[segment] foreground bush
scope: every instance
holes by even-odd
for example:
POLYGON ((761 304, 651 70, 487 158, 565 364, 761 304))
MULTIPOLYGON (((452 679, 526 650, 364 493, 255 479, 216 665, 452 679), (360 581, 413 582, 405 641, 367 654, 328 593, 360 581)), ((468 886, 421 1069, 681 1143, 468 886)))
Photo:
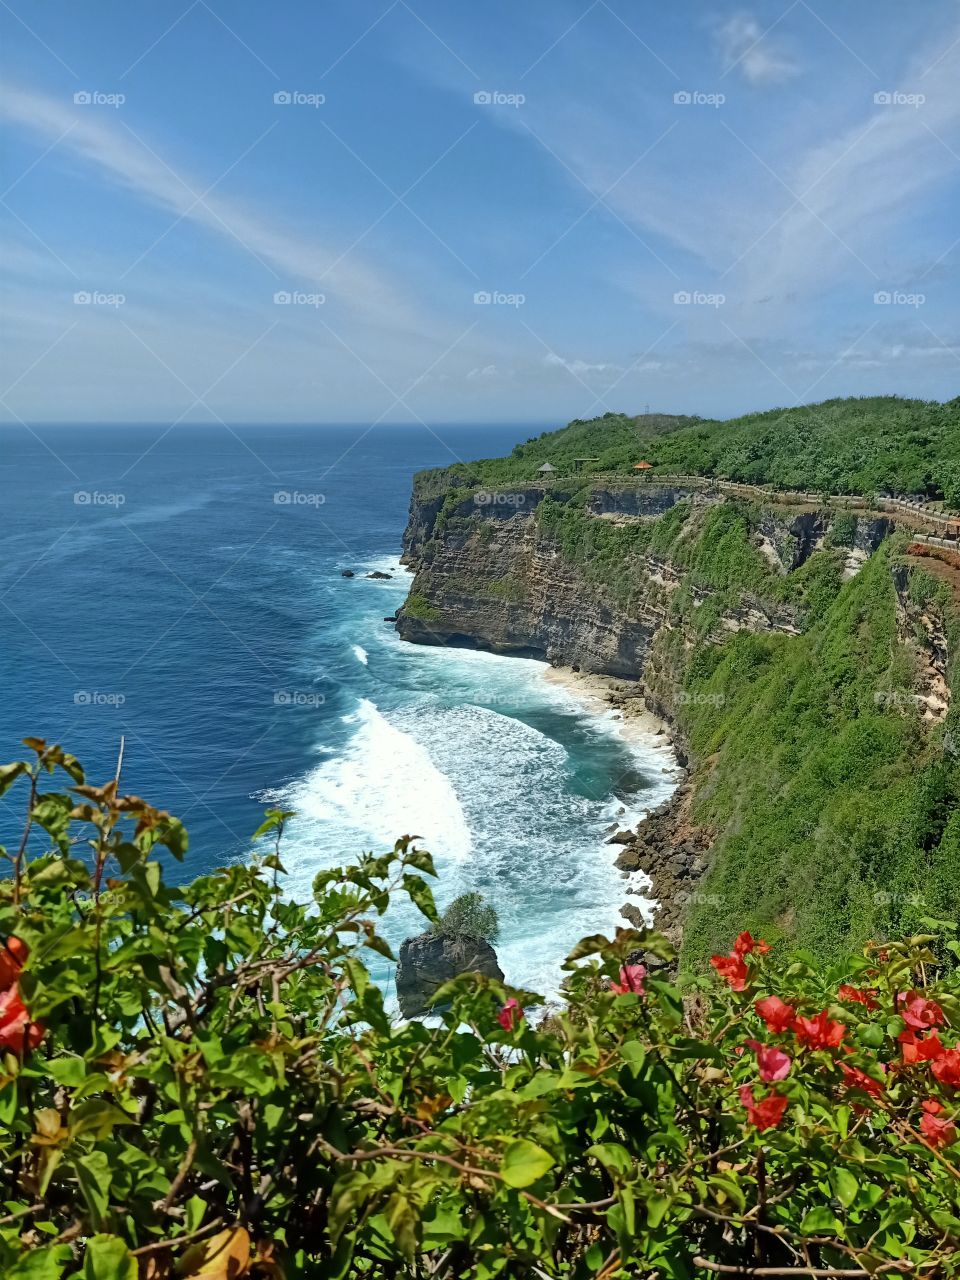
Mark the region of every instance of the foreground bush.
POLYGON ((431 858, 405 838, 390 852, 317 877, 311 904, 286 903, 280 892, 279 842, 287 814, 272 811, 257 836, 270 842, 267 855, 173 888, 155 854, 181 856, 187 841, 177 821, 116 787, 88 787, 74 758, 33 740, 34 759, 0 769, 0 788, 29 793, 30 823, 0 889, 0 1157, 0 1274, 9 1280, 215 1278, 373 1277, 708 1277, 718 1275, 960 1275, 960 1155, 956 1123, 960 1085, 958 980, 938 966, 927 936, 887 945, 825 971, 810 956, 785 960, 745 933, 685 995, 632 960, 637 950, 669 960, 665 940, 628 931, 584 940, 568 962, 567 1006, 542 1017, 536 996, 471 976, 447 985, 436 1025, 392 1023, 362 961, 366 949, 390 955, 375 926, 393 891, 408 894, 432 921, 431 858), (55 771, 65 789, 44 793, 41 783, 55 771))

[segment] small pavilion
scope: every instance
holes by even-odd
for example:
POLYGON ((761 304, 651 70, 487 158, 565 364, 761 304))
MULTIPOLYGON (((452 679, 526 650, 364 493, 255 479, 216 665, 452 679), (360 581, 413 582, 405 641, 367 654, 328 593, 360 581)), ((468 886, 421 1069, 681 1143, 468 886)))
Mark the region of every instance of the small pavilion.
POLYGON ((653 464, 646 460, 642 460, 634 465, 633 470, 638 473, 639 477, 644 479, 648 478, 649 474, 653 469, 653 464))
POLYGON ((548 462, 544 462, 537 470, 538 474, 545 477, 556 473, 557 469, 553 465, 548 462))

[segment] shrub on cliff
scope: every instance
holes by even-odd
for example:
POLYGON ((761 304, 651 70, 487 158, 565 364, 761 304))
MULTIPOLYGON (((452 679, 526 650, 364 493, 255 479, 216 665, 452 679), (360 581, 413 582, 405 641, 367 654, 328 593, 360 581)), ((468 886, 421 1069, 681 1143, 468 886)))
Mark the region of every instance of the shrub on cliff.
POLYGON ((454 934, 463 933, 484 939, 491 943, 497 940, 499 933, 498 915, 494 907, 486 901, 482 893, 471 891, 458 896, 448 906, 432 930, 438 933, 454 934))
POLYGON ((468 974, 447 985, 436 1025, 392 1022, 362 960, 365 949, 390 954, 376 927, 393 891, 408 894, 432 922, 431 857, 404 838, 387 854, 317 876, 309 904, 290 903, 280 894, 280 839, 288 813, 271 811, 257 836, 271 843, 267 855, 174 886, 157 855, 181 857, 187 840, 177 820, 110 784, 90 787, 73 757, 33 739, 31 759, 0 768, 0 788, 26 795, 30 824, 0 884, 0 1156, 0 1273, 8 1280, 179 1278, 281 1280, 285 1277, 564 1277, 570 1280, 763 1274, 960 1275, 959 983, 918 936, 824 968, 812 955, 788 959, 743 932, 686 995, 631 960, 638 949, 669 960, 664 939, 631 931, 583 940, 567 962, 566 1006, 537 1022, 538 996, 468 974), (64 789, 44 792, 45 774, 56 773, 64 789))

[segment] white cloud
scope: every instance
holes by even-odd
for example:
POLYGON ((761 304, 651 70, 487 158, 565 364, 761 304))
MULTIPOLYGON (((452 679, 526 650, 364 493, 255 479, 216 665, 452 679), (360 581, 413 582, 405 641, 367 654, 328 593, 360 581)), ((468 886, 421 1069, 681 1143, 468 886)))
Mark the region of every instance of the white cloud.
POLYGON ((768 34, 758 21, 748 13, 739 13, 732 16, 716 30, 716 39, 723 62, 724 73, 735 69, 752 85, 758 86, 781 83, 795 76, 801 70, 782 42, 772 34, 768 34))
POLYGON ((249 211, 236 202, 216 194, 203 195, 218 176, 184 177, 120 123, 105 123, 88 107, 72 108, 57 98, 10 86, 0 91, 0 117, 77 158, 117 186, 181 220, 194 221, 240 254, 246 249, 275 272, 278 289, 289 283, 314 285, 326 290, 368 320, 391 328, 407 326, 413 321, 408 300, 388 277, 354 252, 338 257, 337 251, 279 226, 271 216, 249 211))
POLYGON ((474 368, 468 371, 466 375, 467 379, 471 380, 495 378, 498 374, 498 370, 496 364, 490 364, 483 367, 474 368))
POLYGON ((607 372, 614 373, 622 371, 621 366, 611 363, 591 363, 578 358, 571 360, 566 359, 550 351, 544 358, 544 364, 553 367, 562 367, 575 376, 582 377, 590 374, 607 372))

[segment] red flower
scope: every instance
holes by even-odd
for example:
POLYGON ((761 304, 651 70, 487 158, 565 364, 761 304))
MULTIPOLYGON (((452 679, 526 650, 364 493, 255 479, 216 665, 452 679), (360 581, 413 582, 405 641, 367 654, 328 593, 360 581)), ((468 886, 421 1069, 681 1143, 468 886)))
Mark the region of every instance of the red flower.
POLYGON ((638 995, 645 995, 643 981, 647 972, 646 967, 641 964, 627 964, 620 967, 620 983, 610 982, 610 989, 618 994, 634 993, 638 995))
POLYGON ((955 1124, 951 1121, 938 1118, 939 1114, 943 1109, 942 1105, 934 1100, 925 1100, 922 1105, 924 1113, 920 1121, 920 1129, 925 1139, 931 1147, 937 1148, 950 1145, 956 1141, 958 1136, 955 1124))
POLYGON ((18 1055, 22 1055, 26 1049, 31 1050, 37 1047, 42 1040, 46 1030, 41 1023, 32 1022, 16 988, 13 987, 0 993, 0 1049, 7 1049, 18 1055))
POLYGON ((720 977, 724 979, 734 991, 739 992, 744 990, 749 975, 747 967, 741 955, 737 954, 726 956, 715 955, 711 958, 710 962, 720 977))
POLYGON ((755 1002, 755 1009, 757 1013, 765 1022, 768 1030, 779 1033, 787 1030, 793 1025, 796 1014, 795 1009, 776 996, 770 996, 755 1002))
POLYGON ((751 1087, 745 1084, 739 1091, 740 1100, 748 1114, 748 1121, 761 1131, 779 1126, 788 1104, 788 1097, 773 1091, 758 1102, 754 1098, 751 1087))
POLYGON ((511 996, 497 1014, 497 1019, 502 1028, 509 1032, 515 1030, 524 1015, 523 1010, 516 999, 511 996))
POLYGON ((855 1088, 874 1096, 881 1096, 885 1090, 882 1083, 861 1070, 841 1063, 840 1067, 849 1088, 855 1088))
POLYGON ((909 993, 901 993, 898 997, 898 1003, 906 1005, 900 1011, 904 1021, 908 1026, 918 1030, 923 1030, 938 1026, 945 1025, 945 1017, 941 1008, 935 1001, 923 997, 920 993, 914 991, 909 993))
POLYGON ((734 944, 733 954, 741 957, 756 950, 758 954, 765 954, 771 950, 770 945, 762 940, 754 940, 748 930, 740 933, 734 944))
POLYGON ((876 998, 877 990, 861 990, 850 985, 844 984, 838 988, 838 998, 843 1001, 862 1004, 868 1010, 875 1010, 880 1006, 876 998))
POLYGON ((0 949, 0 988, 9 988, 17 982, 23 965, 29 953, 29 949, 25 943, 14 935, 9 935, 0 949))
POLYGON ((954 1088, 960 1088, 960 1050, 956 1049, 945 1050, 932 1064, 932 1072, 941 1084, 954 1088))
POLYGON ((912 1065, 922 1061, 935 1061, 947 1051, 940 1041, 938 1031, 933 1031, 925 1037, 918 1037, 911 1029, 906 1029, 899 1035, 898 1040, 901 1045, 904 1065, 912 1065))
POLYGON ((786 1052, 774 1046, 767 1046, 755 1040, 748 1040, 746 1045, 755 1051, 761 1080, 768 1082, 780 1081, 787 1077, 791 1068, 792 1060, 786 1052))
POLYGON ((843 1038, 845 1028, 842 1023, 830 1020, 827 1011, 823 1010, 814 1018, 797 1017, 794 1024, 794 1030, 800 1042, 812 1049, 830 1049, 839 1047, 843 1038))

